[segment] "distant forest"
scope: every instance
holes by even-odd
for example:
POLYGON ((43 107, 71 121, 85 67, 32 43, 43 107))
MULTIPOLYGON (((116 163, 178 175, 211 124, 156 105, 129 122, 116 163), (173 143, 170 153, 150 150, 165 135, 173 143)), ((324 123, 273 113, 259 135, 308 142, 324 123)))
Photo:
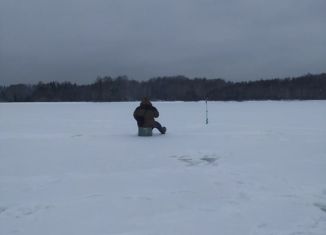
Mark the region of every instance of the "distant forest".
POLYGON ((173 100, 188 101, 208 100, 223 101, 266 100, 322 100, 326 99, 326 73, 316 75, 309 74, 304 76, 293 78, 263 80, 242 82, 232 82, 221 79, 210 79, 200 78, 190 79, 184 76, 162 77, 155 78, 145 81, 140 81, 130 80, 125 76, 121 76, 116 78, 106 77, 98 77, 94 83, 86 85, 78 85, 74 83, 66 82, 52 82, 46 83, 40 82, 35 85, 31 85, 19 84, 7 86, 0 86, 0 102, 48 102, 71 101, 93 101, 97 102, 108 101, 136 101, 141 99, 141 97, 146 96, 153 100, 158 100, 175 101, 173 100))

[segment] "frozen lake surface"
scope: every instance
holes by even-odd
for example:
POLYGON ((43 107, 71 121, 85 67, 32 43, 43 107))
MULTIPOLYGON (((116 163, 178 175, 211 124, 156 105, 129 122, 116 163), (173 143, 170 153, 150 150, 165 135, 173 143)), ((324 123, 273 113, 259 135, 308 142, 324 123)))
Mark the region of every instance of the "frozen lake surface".
POLYGON ((209 124, 205 126, 205 102, 153 102, 160 112, 159 121, 168 128, 167 135, 159 135, 155 129, 153 137, 138 137, 136 124, 131 115, 139 102, 103 103, 0 103, 0 234, 53 235, 212 235, 225 235, 325 235, 326 227, 326 101, 305 101, 279 102, 266 101, 262 102, 209 102, 209 124))

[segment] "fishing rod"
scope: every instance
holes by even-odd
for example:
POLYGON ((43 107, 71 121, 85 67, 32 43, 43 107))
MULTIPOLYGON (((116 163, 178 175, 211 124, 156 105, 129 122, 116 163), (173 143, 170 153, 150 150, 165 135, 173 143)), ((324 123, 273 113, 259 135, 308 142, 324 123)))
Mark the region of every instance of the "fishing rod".
POLYGON ((205 101, 206 105, 206 126, 208 123, 208 110, 207 97, 205 101))

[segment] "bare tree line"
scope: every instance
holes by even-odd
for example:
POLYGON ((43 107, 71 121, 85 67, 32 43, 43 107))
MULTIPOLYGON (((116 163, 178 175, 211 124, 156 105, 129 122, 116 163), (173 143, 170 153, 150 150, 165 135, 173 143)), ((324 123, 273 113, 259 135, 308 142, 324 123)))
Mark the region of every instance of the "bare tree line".
POLYGON ((140 100, 142 96, 147 96, 154 100, 166 100, 195 101, 209 99, 207 100, 226 101, 233 100, 237 101, 252 100, 290 100, 294 99, 303 100, 321 100, 326 99, 326 73, 316 75, 308 74, 300 77, 292 78, 239 82, 232 82, 221 79, 214 79, 198 78, 192 79, 182 76, 159 77, 144 81, 129 80, 126 76, 121 76, 116 78, 108 77, 98 77, 94 83, 86 85, 80 85, 69 82, 50 82, 46 83, 40 82, 34 85, 22 84, 18 84, 0 87, 0 102, 48 102, 71 101, 93 101, 97 102, 108 101, 133 101, 140 100))

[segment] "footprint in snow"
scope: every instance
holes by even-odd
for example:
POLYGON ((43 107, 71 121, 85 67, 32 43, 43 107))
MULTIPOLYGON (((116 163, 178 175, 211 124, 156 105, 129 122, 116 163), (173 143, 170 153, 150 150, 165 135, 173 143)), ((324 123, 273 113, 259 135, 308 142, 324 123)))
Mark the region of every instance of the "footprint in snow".
POLYGON ((219 159, 215 156, 211 156, 207 155, 203 157, 202 156, 201 160, 206 162, 210 164, 213 164, 219 159))
POLYGON ((0 214, 3 213, 7 216, 9 217, 13 217, 17 219, 19 219, 23 217, 27 217, 40 212, 41 211, 48 210, 54 206, 48 205, 36 205, 34 206, 26 206, 14 208, 7 208, 1 207, 0 212, 0 214))
POLYGON ((321 210, 326 213, 326 204, 320 203, 314 203, 314 207, 315 206, 321 210))
POLYGON ((177 159, 179 159, 178 160, 187 164, 187 166, 207 165, 217 165, 217 162, 219 158, 214 154, 207 154, 203 155, 199 154, 194 154, 196 155, 178 155, 170 156, 177 159))
POLYGON ((83 198, 85 199, 92 198, 96 198, 101 197, 104 195, 102 194, 90 194, 88 195, 87 195, 83 198))
POLYGON ((0 214, 4 213, 7 209, 6 207, 0 207, 0 214))
POLYGON ((81 134, 77 134, 70 136, 73 138, 80 137, 84 136, 81 134))

